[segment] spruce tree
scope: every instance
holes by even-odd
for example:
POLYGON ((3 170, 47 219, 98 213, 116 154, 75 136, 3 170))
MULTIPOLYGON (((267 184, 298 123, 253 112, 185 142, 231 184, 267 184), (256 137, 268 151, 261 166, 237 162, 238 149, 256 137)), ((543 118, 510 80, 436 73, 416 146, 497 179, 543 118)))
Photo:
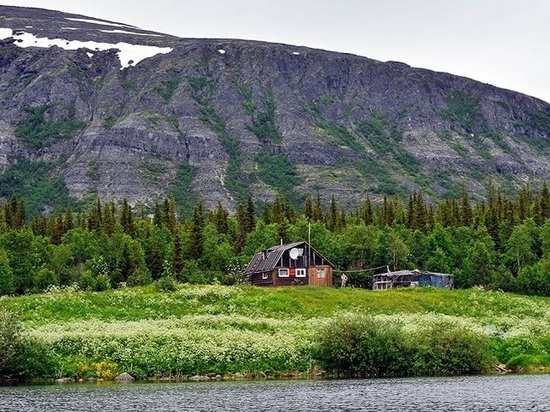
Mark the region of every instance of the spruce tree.
POLYGON ((172 268, 177 279, 179 278, 184 266, 183 252, 183 248, 180 231, 176 231, 173 237, 173 243, 172 250, 173 248, 172 259, 172 268))
POLYGON ((331 201, 329 209, 329 212, 327 216, 327 228, 332 231, 334 231, 337 227, 337 219, 338 221, 337 208, 336 201, 334 195, 331 196, 331 201))
POLYGON ((114 233, 116 224, 116 216, 115 218, 116 208, 114 202, 111 201, 106 203, 103 212, 103 216, 102 220, 101 225, 102 232, 110 236, 114 233))
POLYGON ((66 210, 64 220, 64 225, 65 232, 66 232, 74 228, 74 221, 72 209, 69 206, 66 210))
POLYGON ((158 229, 152 228, 150 235, 149 242, 150 242, 147 259, 147 265, 152 276, 153 280, 158 280, 161 275, 163 270, 164 254, 162 247, 161 241, 160 237, 158 233, 158 229))
POLYGON ((215 224, 217 232, 221 234, 228 234, 228 220, 229 212, 224 209, 220 201, 218 201, 216 210, 214 213, 214 219, 213 223, 215 224))
POLYGON ((254 230, 256 222, 255 213, 255 209, 253 201, 251 195, 249 195, 247 200, 246 211, 246 221, 247 227, 246 229, 247 233, 251 233, 254 230))
POLYGON ((120 223, 123 229, 124 233, 128 234, 128 235, 133 237, 135 233, 135 229, 132 209, 128 202, 126 198, 124 198, 121 208, 120 217, 120 223))
POLYGON ((312 220, 315 222, 319 222, 323 221, 323 210, 320 195, 321 194, 317 193, 315 200, 313 204, 312 213, 312 220))
POLYGON ((367 194, 367 196, 364 203, 362 211, 362 219, 366 227, 367 226, 372 225, 374 222, 373 215, 373 211, 370 197, 367 194))
POLYGON ((473 221, 473 213, 469 196, 465 186, 462 186, 461 190, 460 199, 459 215, 460 217, 460 225, 468 227, 472 225, 473 221))
MULTIPOLYGON (((244 247, 246 243, 246 238, 248 233, 246 231, 247 225, 246 221, 247 219, 245 207, 242 203, 238 203, 236 214, 237 226, 237 233, 235 243, 235 249, 237 253, 240 253, 244 247)), ((269 207, 268 205, 264 207, 269 207)))
POLYGON ((192 224, 190 236, 190 254, 191 259, 197 260, 201 258, 203 253, 204 236, 203 235, 204 222, 202 201, 199 201, 197 205, 194 208, 192 219, 192 224))
POLYGON ((546 182, 544 182, 541 190, 540 197, 540 213, 541 219, 543 223, 549 218, 550 218, 550 191, 546 182))
POLYGON ((90 231, 94 231, 99 234, 101 230, 102 216, 102 208, 100 200, 99 201, 99 197, 96 202, 95 207, 92 207, 89 213, 87 222, 88 230, 90 231))
POLYGON ((306 197, 305 204, 305 208, 304 215, 307 220, 310 221, 312 220, 313 212, 313 206, 311 196, 309 193, 306 197))

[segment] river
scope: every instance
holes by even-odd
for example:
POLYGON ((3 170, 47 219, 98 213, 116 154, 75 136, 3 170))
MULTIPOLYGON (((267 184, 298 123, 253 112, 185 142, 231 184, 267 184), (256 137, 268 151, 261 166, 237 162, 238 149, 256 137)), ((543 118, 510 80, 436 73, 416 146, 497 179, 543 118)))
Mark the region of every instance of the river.
POLYGON ((18 412, 85 411, 245 411, 413 411, 421 412, 428 411, 550 411, 550 375, 506 375, 494 376, 353 380, 304 380, 172 383, 92 384, 65 384, 34 386, 0 387, 0 411, 18 412))

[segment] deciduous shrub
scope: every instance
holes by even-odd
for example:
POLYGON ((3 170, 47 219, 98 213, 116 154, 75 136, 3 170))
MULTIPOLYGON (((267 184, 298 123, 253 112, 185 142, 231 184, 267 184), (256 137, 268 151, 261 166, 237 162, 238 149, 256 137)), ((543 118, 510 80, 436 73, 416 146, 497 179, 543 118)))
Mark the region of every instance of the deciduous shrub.
POLYGON ((51 366, 50 357, 44 344, 29 338, 24 335, 23 326, 16 314, 0 307, 0 382, 6 381, 11 382, 46 376, 51 372, 51 366))
POLYGON ((407 374, 407 364, 409 357, 401 325, 396 322, 385 322, 377 318, 356 314, 343 314, 328 321, 320 330, 317 343, 318 347, 317 357, 323 367, 330 371, 349 376, 399 376, 407 374))
POLYGON ((413 363, 411 369, 411 374, 425 376, 444 375, 478 374, 485 371, 495 362, 489 351, 489 339, 484 335, 452 322, 443 320, 435 322, 412 333, 408 340, 413 363))
POLYGON ((338 375, 379 377, 384 376, 423 376, 473 374, 480 373, 487 369, 493 361, 488 345, 489 340, 485 335, 458 324, 443 320, 412 328, 402 322, 389 318, 381 318, 356 314, 346 314, 335 317, 318 330, 316 358, 327 371, 338 375))

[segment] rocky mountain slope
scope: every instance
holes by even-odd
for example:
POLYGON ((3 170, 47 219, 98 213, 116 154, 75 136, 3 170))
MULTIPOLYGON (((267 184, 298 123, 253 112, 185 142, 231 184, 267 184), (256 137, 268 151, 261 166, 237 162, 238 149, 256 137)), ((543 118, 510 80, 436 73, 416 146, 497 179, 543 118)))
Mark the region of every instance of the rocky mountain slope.
MULTIPOLYGON (((47 10, 0 6, 0 162, 5 172, 0 178, 0 196, 15 188, 35 195, 37 186, 63 191, 75 198, 129 199, 133 204, 149 203, 172 192, 183 204, 201 196, 211 208, 219 201, 229 209, 250 193, 257 199, 272 199, 276 192, 282 192, 298 203, 306 193, 337 196, 342 204, 357 205, 368 195, 401 194, 419 188, 435 199, 455 193, 463 183, 473 192, 482 194, 489 175, 504 188, 550 179, 550 105, 540 100, 454 75, 409 67, 404 63, 375 61, 364 57, 293 46, 240 40, 182 39, 118 23, 47 10)), ((61 197, 44 195, 42 203, 51 204, 61 197)))

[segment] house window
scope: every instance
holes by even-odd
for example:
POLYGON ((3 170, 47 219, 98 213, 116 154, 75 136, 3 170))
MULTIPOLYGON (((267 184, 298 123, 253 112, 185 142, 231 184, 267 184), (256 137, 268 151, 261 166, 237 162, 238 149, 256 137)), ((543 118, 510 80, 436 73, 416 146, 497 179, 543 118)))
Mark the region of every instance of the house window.
POLYGON ((268 279, 268 274, 269 273, 265 272, 263 273, 262 274, 262 279, 264 280, 268 279))
POLYGON ((289 277, 289 270, 286 268, 279 268, 278 272, 278 276, 281 277, 289 277))
POLYGON ((295 273, 296 273, 295 277, 306 277, 306 269, 304 268, 297 268, 295 273))

